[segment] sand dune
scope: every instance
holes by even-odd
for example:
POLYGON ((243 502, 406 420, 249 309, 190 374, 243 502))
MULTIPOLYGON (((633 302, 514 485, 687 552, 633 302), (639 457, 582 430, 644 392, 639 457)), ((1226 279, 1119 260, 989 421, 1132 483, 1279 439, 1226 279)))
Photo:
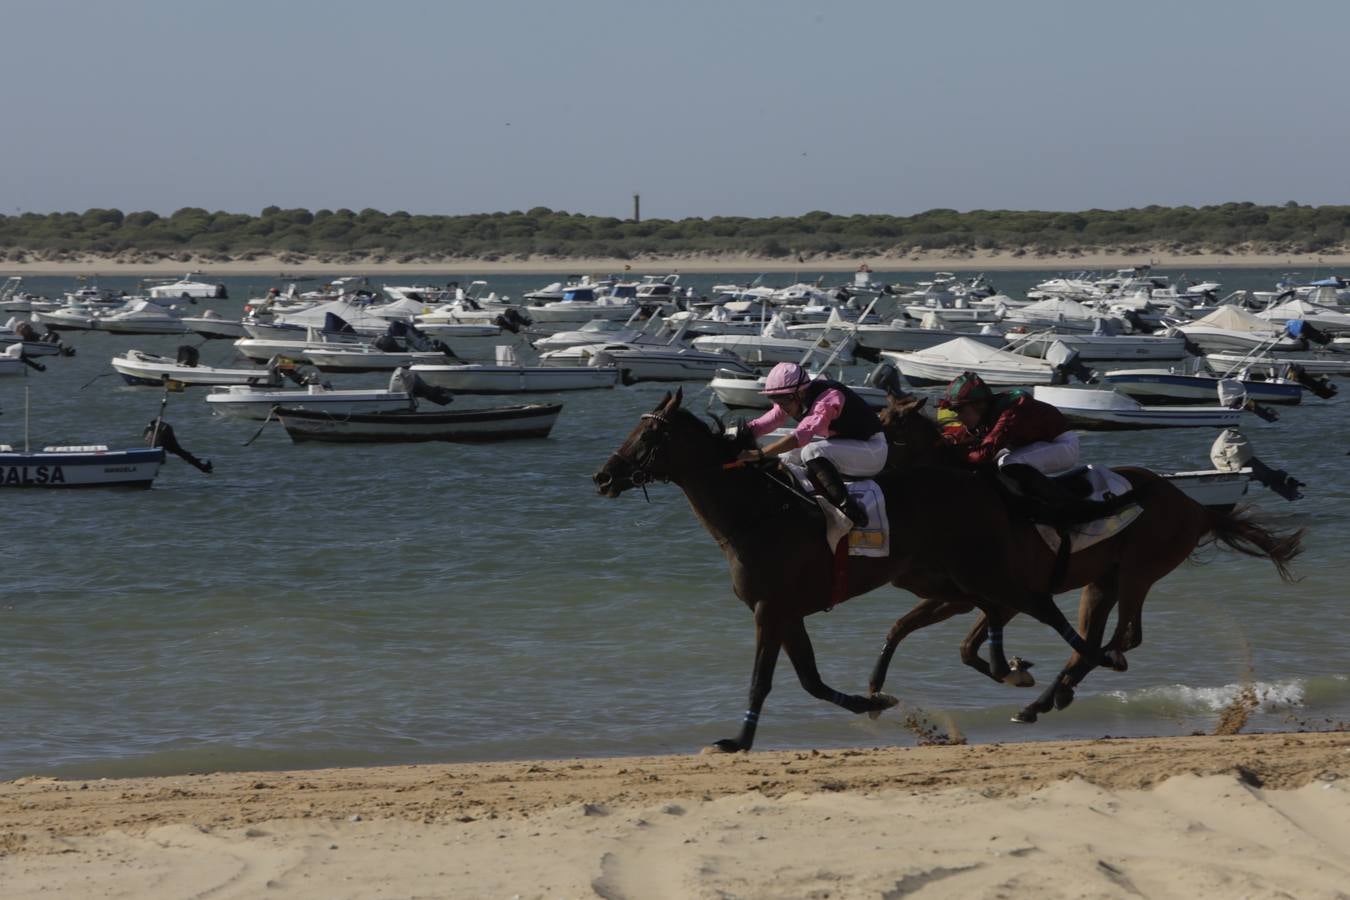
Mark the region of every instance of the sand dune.
POLYGON ((1130 740, 593 760, 188 776, 80 783, 28 778, 0 786, 0 874, 4 896, 243 897, 269 896, 620 897, 1346 897, 1350 880, 1350 734, 1336 733, 1130 740))

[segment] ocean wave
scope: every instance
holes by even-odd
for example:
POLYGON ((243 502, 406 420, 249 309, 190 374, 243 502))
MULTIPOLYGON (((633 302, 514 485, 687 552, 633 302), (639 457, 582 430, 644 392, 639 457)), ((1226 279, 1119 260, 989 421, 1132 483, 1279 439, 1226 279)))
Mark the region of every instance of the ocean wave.
MULTIPOLYGON (((1179 684, 1146 688, 1135 691, 1110 691, 1106 695, 1122 703, 1175 708, 1181 711, 1221 711, 1237 699, 1246 686, 1240 682, 1218 686, 1195 686, 1179 684)), ((1270 682, 1259 681, 1249 684, 1255 694, 1259 709, 1266 712, 1299 707, 1304 704, 1308 685, 1302 677, 1270 682)))

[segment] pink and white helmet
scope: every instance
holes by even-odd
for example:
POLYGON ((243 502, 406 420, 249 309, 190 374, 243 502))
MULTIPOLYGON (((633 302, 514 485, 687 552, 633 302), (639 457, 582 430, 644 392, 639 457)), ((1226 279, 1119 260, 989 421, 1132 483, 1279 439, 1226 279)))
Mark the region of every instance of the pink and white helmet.
POLYGON ((765 386, 759 393, 770 396, 791 395, 810 381, 810 377, 806 370, 799 364, 787 362, 783 362, 775 365, 768 375, 765 386))

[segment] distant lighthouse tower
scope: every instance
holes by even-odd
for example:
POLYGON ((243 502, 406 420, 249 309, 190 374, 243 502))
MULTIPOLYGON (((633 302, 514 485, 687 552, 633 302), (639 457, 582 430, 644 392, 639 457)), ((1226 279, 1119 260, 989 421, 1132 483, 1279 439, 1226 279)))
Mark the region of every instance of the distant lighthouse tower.
POLYGON ((640 216, 640 194, 636 193, 633 196, 633 221, 636 223, 641 221, 640 216))

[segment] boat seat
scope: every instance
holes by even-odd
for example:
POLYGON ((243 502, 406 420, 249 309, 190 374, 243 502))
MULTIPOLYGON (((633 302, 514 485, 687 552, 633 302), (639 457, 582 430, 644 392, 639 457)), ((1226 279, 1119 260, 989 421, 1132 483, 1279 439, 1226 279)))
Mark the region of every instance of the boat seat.
POLYGON ((1050 480, 1067 486, 1072 484, 1076 479, 1080 479, 1088 472, 1088 466, 1084 465, 1079 466, 1053 476, 1047 476, 1050 480))

